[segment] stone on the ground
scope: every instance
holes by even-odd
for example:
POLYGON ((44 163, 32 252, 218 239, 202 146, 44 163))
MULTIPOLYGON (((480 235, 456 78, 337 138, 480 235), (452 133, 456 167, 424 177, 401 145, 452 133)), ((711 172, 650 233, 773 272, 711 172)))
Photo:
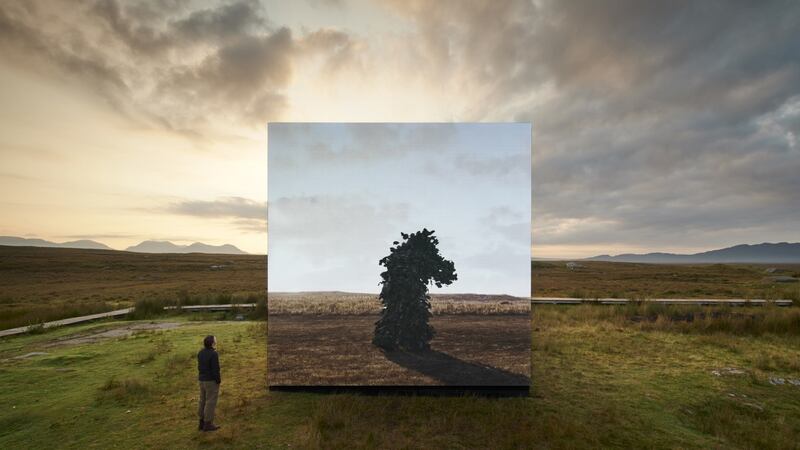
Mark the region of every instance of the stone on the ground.
POLYGON ((741 375, 746 373, 744 370, 736 368, 731 367, 722 368, 713 370, 712 369, 711 373, 716 376, 731 375, 741 375))

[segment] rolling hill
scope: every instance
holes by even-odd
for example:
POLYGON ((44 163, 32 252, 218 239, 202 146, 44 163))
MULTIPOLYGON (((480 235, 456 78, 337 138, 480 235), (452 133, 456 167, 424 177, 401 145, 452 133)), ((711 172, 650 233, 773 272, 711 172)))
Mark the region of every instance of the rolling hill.
POLYGON ((225 244, 217 246, 196 242, 189 245, 181 245, 175 244, 169 241, 158 241, 148 240, 127 248, 126 251, 144 253, 197 253, 220 254, 238 254, 242 255, 247 253, 230 244, 225 244))
POLYGON ((617 262, 652 263, 731 263, 735 262, 748 263, 800 263, 800 243, 792 243, 782 242, 780 243, 765 243, 753 245, 744 244, 726 248, 693 254, 654 253, 640 254, 622 254, 614 256, 602 255, 589 258, 585 260, 617 262))
MULTIPOLYGON (((143 253, 178 253, 182 254, 193 253, 244 255, 249 254, 230 244, 213 245, 196 242, 189 245, 180 245, 167 241, 147 240, 125 249, 125 251, 143 253)), ((25 238, 10 236, 0 236, 0 246, 18 246, 56 248, 64 248, 98 250, 116 250, 106 245, 92 240, 79 240, 59 243, 37 238, 25 238)))
POLYGON ((78 240, 59 243, 54 242, 41 239, 29 238, 24 238, 9 236, 0 236, 0 245, 11 246, 30 246, 37 247, 60 248, 92 249, 99 250, 114 250, 111 248, 104 244, 90 240, 78 240))

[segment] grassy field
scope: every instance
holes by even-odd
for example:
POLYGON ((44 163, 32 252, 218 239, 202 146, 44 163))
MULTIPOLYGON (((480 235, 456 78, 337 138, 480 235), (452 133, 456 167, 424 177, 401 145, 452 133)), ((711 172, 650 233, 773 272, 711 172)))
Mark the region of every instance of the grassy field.
POLYGON ((230 303, 235 301, 252 302, 265 299, 266 287, 266 256, 247 255, 171 254, 145 254, 115 251, 0 246, 0 329, 19 327, 37 323, 133 306, 136 301, 149 300, 170 304, 230 303))
MULTIPOLYGON (((755 297, 795 299, 795 307, 671 307, 653 304, 556 306, 544 305, 533 307, 531 367, 532 390, 529 398, 451 398, 333 395, 267 392, 266 322, 218 320, 233 317, 225 314, 157 315, 152 307, 153 319, 95 323, 0 339, 0 448, 587 448, 610 447, 647 448, 800 448, 800 380, 800 285, 771 283, 771 274, 797 276, 800 266, 719 265, 657 265, 590 262, 573 271, 562 262, 534 262, 531 267, 534 296, 619 297, 755 297), (193 359, 204 334, 218 335, 224 378, 218 412, 221 431, 203 434, 195 431, 197 389, 193 359)), ((153 304, 226 302, 254 298, 262 301, 266 289, 265 256, 155 255, 79 250, 0 247, 0 328, 149 300, 153 304)), ((443 298, 440 306, 463 312, 473 306, 463 299, 443 298)), ((320 301, 311 312, 340 311, 339 306, 320 301)), ((357 316, 368 320, 374 304, 367 301, 357 316)))
MULTIPOLYGON (((19 327, 47 321, 123 308, 142 300, 171 304, 198 304, 265 301, 267 258, 263 255, 151 254, 113 251, 0 246, 0 329, 19 327)), ((744 265, 740 264, 664 265, 597 262, 580 262, 581 267, 571 270, 562 261, 534 261, 532 265, 532 292, 534 296, 646 298, 787 298, 800 303, 800 283, 774 283, 770 278, 775 275, 800 277, 800 265, 744 265), (766 273, 771 268, 777 269, 774 273, 766 273)), ((463 310, 464 301, 441 296, 446 301, 434 302, 434 312, 456 313, 463 310)), ((360 311, 371 311, 378 307, 376 300, 347 303, 360 311)), ((339 308, 326 301, 306 306, 318 314, 339 308)), ((275 308, 280 306, 277 298, 275 308)))
POLYGON ((536 297, 621 298, 634 299, 657 298, 741 298, 790 299, 800 302, 800 283, 780 283, 773 280, 773 276, 786 276, 800 278, 800 264, 650 264, 586 261, 578 261, 579 267, 570 269, 564 261, 532 261, 532 294, 536 297))
POLYGON ((333 395, 267 392, 265 322, 189 321, 203 316, 173 316, 156 321, 172 323, 171 328, 124 330, 108 336, 111 329, 154 326, 145 321, 110 322, 58 329, 42 334, 0 340, 0 383, 0 448, 362 448, 797 448, 800 441, 800 387, 790 383, 800 378, 800 309, 763 307, 721 308, 589 305, 566 307, 547 305, 533 308, 532 390, 529 398, 451 398, 333 395), (194 431, 197 390, 193 357, 203 336, 209 332, 219 336, 223 381, 218 416, 222 428, 214 434, 194 431), (48 354, 16 358, 36 351, 48 354))

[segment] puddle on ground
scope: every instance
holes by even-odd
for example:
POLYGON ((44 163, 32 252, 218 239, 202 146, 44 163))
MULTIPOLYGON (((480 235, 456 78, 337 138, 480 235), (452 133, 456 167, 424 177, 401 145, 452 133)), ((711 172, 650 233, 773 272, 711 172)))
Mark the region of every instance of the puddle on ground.
POLYGON ((89 344, 120 337, 132 335, 135 331, 153 330, 172 329, 180 326, 182 323, 174 322, 155 322, 151 323, 140 323, 107 329, 99 332, 88 334, 72 335, 63 337, 44 345, 44 347, 55 347, 71 345, 89 344))

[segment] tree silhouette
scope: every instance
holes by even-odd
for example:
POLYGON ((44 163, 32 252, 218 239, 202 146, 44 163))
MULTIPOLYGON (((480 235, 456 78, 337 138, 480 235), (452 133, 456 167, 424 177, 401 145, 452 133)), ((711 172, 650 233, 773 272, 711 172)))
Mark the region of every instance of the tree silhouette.
POLYGON ((376 322, 373 344, 388 350, 399 349, 417 351, 429 349, 429 343, 434 335, 434 330, 428 323, 430 316, 430 298, 428 294, 428 284, 433 283, 438 287, 449 284, 458 279, 453 262, 445 259, 440 255, 437 246, 439 242, 434 235, 434 230, 424 230, 409 234, 401 233, 404 242, 394 241, 389 254, 378 262, 387 268, 381 275, 383 286, 379 297, 384 305, 380 320, 376 322))

